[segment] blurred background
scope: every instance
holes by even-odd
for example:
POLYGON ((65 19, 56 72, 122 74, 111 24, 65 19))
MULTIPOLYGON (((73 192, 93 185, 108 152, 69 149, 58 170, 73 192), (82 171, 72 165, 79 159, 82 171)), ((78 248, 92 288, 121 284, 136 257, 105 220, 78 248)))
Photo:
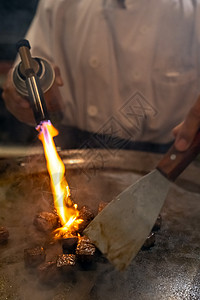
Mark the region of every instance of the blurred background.
POLYGON ((0 0, 0 146, 11 145, 16 145, 22 146, 32 144, 36 139, 36 133, 35 129, 20 122, 7 111, 5 107, 4 103, 2 99, 2 90, 6 75, 13 63, 16 55, 16 42, 24 37, 34 15, 38 4, 39 0, 0 0))

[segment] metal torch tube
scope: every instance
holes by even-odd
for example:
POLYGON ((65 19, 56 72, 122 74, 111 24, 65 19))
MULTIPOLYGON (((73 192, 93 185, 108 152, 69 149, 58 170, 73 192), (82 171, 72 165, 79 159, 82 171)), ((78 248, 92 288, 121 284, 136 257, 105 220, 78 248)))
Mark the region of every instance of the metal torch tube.
POLYGON ((36 70, 38 66, 38 63, 31 57, 30 50, 30 46, 28 41, 26 40, 22 40, 18 42, 17 48, 21 58, 22 62, 22 71, 25 78, 26 87, 28 92, 29 98, 37 125, 41 123, 42 121, 47 120, 49 119, 45 101, 44 99, 43 92, 41 88, 39 79, 36 73, 36 70))
POLYGON ((37 124, 39 124, 41 121, 46 120, 48 119, 48 115, 45 103, 44 97, 39 84, 38 81, 38 79, 36 75, 31 75, 31 76, 26 78, 26 86, 28 91, 29 97, 34 114, 35 119, 37 124))

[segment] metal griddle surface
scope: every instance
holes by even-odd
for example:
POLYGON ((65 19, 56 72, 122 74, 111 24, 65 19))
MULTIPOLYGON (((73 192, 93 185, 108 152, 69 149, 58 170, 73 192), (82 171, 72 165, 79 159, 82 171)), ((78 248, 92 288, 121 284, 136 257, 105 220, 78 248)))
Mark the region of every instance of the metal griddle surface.
MULTIPOLYGON (((163 222, 161 230, 156 234, 156 245, 148 251, 140 251, 129 267, 122 273, 117 272, 109 263, 97 264, 97 269, 88 271, 77 271, 76 282, 61 282, 54 287, 44 286, 39 283, 36 275, 33 271, 25 269, 23 261, 23 250, 33 245, 36 241, 41 245, 45 240, 45 236, 36 232, 32 223, 36 212, 51 210, 53 202, 42 154, 41 156, 16 159, 2 160, 0 164, 0 226, 6 226, 10 232, 10 237, 7 245, 0 245, 0 300, 33 300, 54 300, 77 299, 81 300, 142 299, 173 299, 177 300, 188 299, 200 299, 200 194, 195 192, 189 191, 182 187, 173 184, 162 211, 163 222)), ((63 158, 68 168, 66 176, 69 183, 74 201, 81 205, 88 204, 95 212, 100 201, 109 201, 120 192, 139 178, 146 168, 140 168, 139 173, 134 171, 127 162, 130 155, 134 156, 136 161, 141 158, 137 153, 123 152, 110 156, 99 150, 97 157, 93 153, 83 151, 75 155, 67 152, 63 154, 63 158)), ((158 159, 153 157, 153 162, 158 159)), ((152 156, 148 159, 152 161, 152 156)))

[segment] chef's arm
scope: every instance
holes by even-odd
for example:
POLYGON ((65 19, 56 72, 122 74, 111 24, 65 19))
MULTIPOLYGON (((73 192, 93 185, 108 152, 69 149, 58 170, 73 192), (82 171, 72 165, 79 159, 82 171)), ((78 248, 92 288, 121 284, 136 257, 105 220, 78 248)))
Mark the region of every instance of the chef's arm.
POLYGON ((197 132, 200 128, 200 95, 196 102, 190 110, 186 117, 185 121, 184 121, 180 124, 174 128, 173 132, 175 136, 175 147, 180 151, 184 151, 189 147, 195 136, 197 132))

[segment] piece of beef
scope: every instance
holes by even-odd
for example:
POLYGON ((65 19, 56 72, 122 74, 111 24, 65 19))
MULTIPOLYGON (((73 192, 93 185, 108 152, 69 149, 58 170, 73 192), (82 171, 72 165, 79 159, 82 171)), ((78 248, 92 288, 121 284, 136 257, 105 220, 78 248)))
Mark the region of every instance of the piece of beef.
POLYGON ((64 280, 69 282, 76 282, 77 280, 76 275, 77 271, 76 266, 76 256, 73 254, 62 254, 64 255, 59 255, 57 259, 57 269, 60 270, 64 280))
POLYGON ((35 267, 44 262, 46 255, 44 248, 40 246, 37 246, 37 247, 25 249, 24 252, 24 258, 25 266, 28 267, 35 267))
POLYGON ((79 219, 80 219, 84 220, 79 224, 77 232, 80 233, 84 232, 83 231, 92 220, 94 218, 94 214, 90 208, 86 205, 82 207, 79 212, 79 219))
POLYGON ((0 227, 0 244, 4 244, 7 243, 9 236, 9 232, 6 227, 0 227))
POLYGON ((83 263, 85 264, 94 262, 95 255, 96 249, 96 247, 91 243, 90 239, 84 236, 82 237, 80 237, 78 243, 76 250, 76 255, 78 262, 83 263))
POLYGON ((65 254, 75 254, 76 249, 78 241, 78 237, 76 236, 71 236, 73 237, 63 238, 61 241, 64 255, 65 254))
POLYGON ((34 219, 33 223, 38 230, 44 232, 49 232, 56 228, 58 225, 58 220, 59 220, 58 216, 53 213, 49 212, 42 212, 38 214, 37 214, 34 219))

